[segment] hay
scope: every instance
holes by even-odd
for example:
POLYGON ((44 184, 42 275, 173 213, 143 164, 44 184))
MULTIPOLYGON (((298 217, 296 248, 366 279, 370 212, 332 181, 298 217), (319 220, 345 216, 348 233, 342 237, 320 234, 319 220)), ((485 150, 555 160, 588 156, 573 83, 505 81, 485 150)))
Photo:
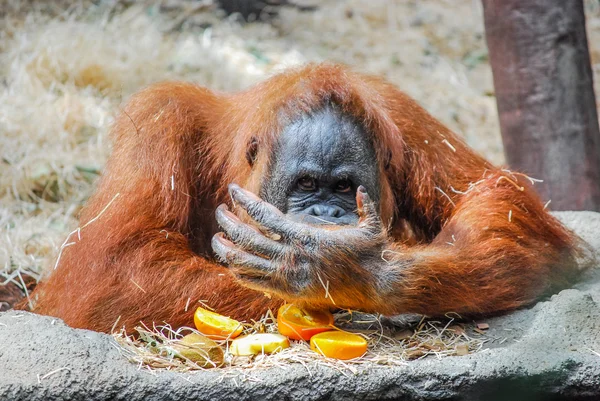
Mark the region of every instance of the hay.
MULTIPOLYGON (((286 369, 291 363, 302 364, 310 373, 312 366, 326 366, 337 370, 345 374, 355 374, 362 366, 397 366, 406 365, 408 361, 432 356, 438 358, 447 356, 462 355, 479 351, 487 340, 485 334, 477 332, 472 324, 458 324, 451 318, 444 321, 424 319, 399 331, 386 326, 376 316, 361 314, 362 320, 352 322, 354 327, 358 324, 365 327, 360 329, 345 327, 350 322, 344 321, 351 313, 341 313, 336 316, 336 320, 342 329, 362 335, 368 342, 368 351, 362 357, 344 361, 324 357, 311 350, 307 342, 291 340, 291 347, 275 354, 250 357, 236 357, 227 352, 227 341, 220 341, 221 346, 226 350, 224 366, 216 368, 223 377, 233 377, 250 378, 254 372, 270 368, 286 369)), ((178 358, 173 346, 185 335, 197 330, 185 327, 175 331, 167 325, 150 328, 144 327, 136 327, 137 337, 129 335, 123 330, 113 332, 113 336, 121 353, 130 361, 142 369, 153 371, 165 370, 183 372, 205 369, 191 361, 178 358)), ((259 321, 244 325, 244 335, 261 332, 277 333, 276 319, 270 311, 259 321)))

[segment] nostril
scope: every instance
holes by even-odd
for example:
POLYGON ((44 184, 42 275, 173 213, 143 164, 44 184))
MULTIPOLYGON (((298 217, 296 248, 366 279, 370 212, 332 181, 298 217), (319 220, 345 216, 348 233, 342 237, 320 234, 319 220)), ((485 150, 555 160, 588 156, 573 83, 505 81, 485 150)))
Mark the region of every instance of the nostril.
POLYGON ((328 213, 330 217, 334 217, 338 218, 344 215, 345 213, 345 211, 341 208, 336 206, 329 208, 329 213, 328 213))
POLYGON ((307 214, 315 216, 319 216, 323 215, 323 208, 319 205, 315 205, 311 207, 310 207, 307 214))

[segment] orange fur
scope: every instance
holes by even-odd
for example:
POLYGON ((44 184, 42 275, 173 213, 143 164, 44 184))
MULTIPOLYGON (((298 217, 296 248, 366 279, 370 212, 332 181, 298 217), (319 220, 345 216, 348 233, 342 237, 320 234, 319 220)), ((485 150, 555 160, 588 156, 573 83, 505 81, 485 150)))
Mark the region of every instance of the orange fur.
POLYGON ((72 326, 108 331, 116 321, 130 329, 141 321, 147 324, 167 322, 176 327, 190 324, 199 299, 222 313, 241 319, 255 318, 282 302, 237 284, 227 270, 213 261, 210 239, 217 230, 213 212, 218 204, 228 201, 226 186, 233 181, 257 193, 262 178, 268 173, 268 156, 282 128, 300 113, 308 113, 331 100, 363 124, 375 144, 382 178, 381 218, 389 227, 390 242, 396 242, 390 258, 406 260, 406 269, 399 273, 403 282, 395 288, 338 295, 342 298, 363 297, 365 309, 386 313, 419 312, 433 315, 451 311, 462 313, 486 313, 509 309, 528 303, 554 284, 561 282, 572 273, 577 249, 575 237, 548 214, 523 178, 506 174, 477 155, 454 134, 402 92, 379 78, 358 74, 342 66, 323 64, 289 70, 245 91, 233 95, 220 94, 186 83, 162 83, 135 94, 111 130, 115 148, 96 191, 81 214, 82 225, 97 216, 118 193, 118 198, 64 250, 57 269, 35 290, 36 312, 57 316, 72 326), (246 163, 245 152, 252 138, 258 139, 260 152, 253 168, 246 163), (409 247, 399 241, 408 230, 415 246, 409 247), (517 182, 525 188, 521 192, 510 182, 517 182), (384 164, 390 154, 389 167, 384 164))

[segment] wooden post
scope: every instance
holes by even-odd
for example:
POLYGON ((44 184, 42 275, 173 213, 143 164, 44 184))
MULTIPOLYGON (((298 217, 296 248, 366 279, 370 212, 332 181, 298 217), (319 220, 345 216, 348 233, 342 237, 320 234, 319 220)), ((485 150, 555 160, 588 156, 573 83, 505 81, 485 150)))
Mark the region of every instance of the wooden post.
POLYGON ((510 167, 544 180, 543 184, 535 186, 543 199, 551 199, 551 208, 555 210, 589 210, 600 211, 600 136, 585 26, 583 0, 483 0, 486 34, 494 80, 501 129, 507 161, 510 167))

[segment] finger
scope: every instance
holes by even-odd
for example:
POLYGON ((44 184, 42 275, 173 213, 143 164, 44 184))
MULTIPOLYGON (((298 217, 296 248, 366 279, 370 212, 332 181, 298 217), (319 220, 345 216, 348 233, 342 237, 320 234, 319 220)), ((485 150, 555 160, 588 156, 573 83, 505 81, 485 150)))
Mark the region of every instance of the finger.
POLYGON ((262 255, 269 256, 273 256, 284 252, 284 245, 267 237, 256 228, 243 222, 234 214, 228 210, 226 205, 222 204, 217 209, 215 213, 216 219, 219 225, 231 240, 239 246, 248 251, 256 252, 262 255))
POLYGON ((298 239, 304 239, 311 236, 311 228, 307 225, 291 221, 279 210, 274 206, 267 202, 261 199, 251 192, 244 189, 235 184, 229 184, 229 192, 233 202, 237 204, 247 212, 249 216, 262 226, 284 237, 298 239))
POLYGON ((275 264, 269 260, 263 258, 249 253, 239 248, 232 242, 225 238, 223 233, 218 233, 213 236, 211 245, 219 260, 229 266, 235 267, 236 273, 257 276, 263 276, 275 271, 275 264))
POLYGON ((370 224, 379 220, 379 218, 375 202, 372 201, 365 188, 362 185, 357 188, 356 202, 357 204, 357 209, 359 216, 359 225, 370 224))

